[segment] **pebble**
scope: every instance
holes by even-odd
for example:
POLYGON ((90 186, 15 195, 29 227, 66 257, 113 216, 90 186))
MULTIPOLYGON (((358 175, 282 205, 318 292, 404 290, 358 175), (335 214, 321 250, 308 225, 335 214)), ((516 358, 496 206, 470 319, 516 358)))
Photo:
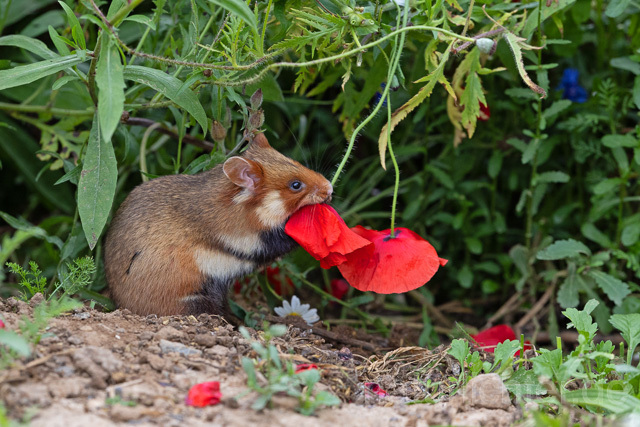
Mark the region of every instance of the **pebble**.
POLYGON ((185 345, 183 344, 163 339, 161 339, 159 344, 161 350, 163 354, 174 352, 179 353, 186 356, 189 355, 196 355, 200 356, 202 353, 202 351, 185 345))
POLYGON ((463 397, 466 405, 468 406, 491 409, 502 409, 507 410, 512 406, 508 391, 502 380, 498 374, 493 373, 491 374, 483 374, 473 378, 468 382, 463 393, 463 397))

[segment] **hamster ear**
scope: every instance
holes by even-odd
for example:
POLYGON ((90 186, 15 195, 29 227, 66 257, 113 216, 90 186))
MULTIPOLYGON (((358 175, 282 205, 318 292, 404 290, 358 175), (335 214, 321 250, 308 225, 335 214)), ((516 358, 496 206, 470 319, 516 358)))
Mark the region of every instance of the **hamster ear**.
POLYGON ((256 135, 255 135, 252 141, 251 145, 252 147, 267 148, 271 148, 271 147, 267 139, 264 134, 265 133, 260 133, 256 135))
POLYGON ((235 184, 251 191, 255 191, 263 177, 263 172, 261 167, 257 162, 236 156, 226 160, 223 166, 223 171, 227 178, 235 184))

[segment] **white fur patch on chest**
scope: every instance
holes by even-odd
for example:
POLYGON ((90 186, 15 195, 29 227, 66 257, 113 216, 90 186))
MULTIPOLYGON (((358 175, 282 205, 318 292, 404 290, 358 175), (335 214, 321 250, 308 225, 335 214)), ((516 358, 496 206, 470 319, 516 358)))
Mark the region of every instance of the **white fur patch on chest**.
POLYGON ((228 250, 248 255, 254 254, 260 251, 263 245, 259 235, 255 233, 244 235, 220 235, 219 238, 220 243, 228 250))
POLYGON ((285 205, 278 191, 274 190, 266 194, 260 206, 256 210, 257 215, 262 224, 269 228, 274 228, 282 224, 285 220, 287 216, 285 205))
POLYGON ((200 271, 204 274, 211 277, 223 279, 230 279, 247 274, 254 270, 256 266, 253 262, 241 260, 233 256, 216 250, 197 249, 194 254, 196 263, 200 271))

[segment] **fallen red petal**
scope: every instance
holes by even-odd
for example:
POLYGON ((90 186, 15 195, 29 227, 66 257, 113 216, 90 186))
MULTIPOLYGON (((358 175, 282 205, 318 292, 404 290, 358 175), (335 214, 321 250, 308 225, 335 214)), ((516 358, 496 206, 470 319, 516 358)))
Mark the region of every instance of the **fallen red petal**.
POLYGON ((371 391, 381 397, 385 397, 388 396, 388 393, 380 387, 377 383, 369 382, 365 382, 364 385, 371 391))
POLYGON ((347 260, 346 255, 358 249, 368 246, 370 242, 353 232, 333 208, 326 204, 316 204, 303 207, 293 214, 285 226, 285 232, 297 242, 316 259, 320 261, 321 267, 326 269, 343 263, 347 260))
POLYGON ((318 370, 318 366, 314 364, 308 363, 304 363, 306 364, 297 364, 295 370, 295 372, 296 374, 301 372, 310 370, 314 369, 318 370))
POLYGON ((350 287, 349 283, 343 279, 333 279, 330 283, 330 291, 332 296, 338 299, 342 299, 348 291, 350 287))
POLYGON ((5 328, 5 324, 0 318, 0 329, 4 329, 5 328))
POLYGON ((378 231, 358 226, 351 229, 359 235, 372 242, 373 246, 366 246, 347 255, 347 261, 337 267, 350 285, 362 291, 371 291, 384 294, 408 292, 423 285, 431 279, 440 267, 446 264, 447 260, 438 257, 437 253, 431 244, 409 229, 403 228, 395 228, 395 237, 390 237, 390 230, 378 231))
POLYGON ((218 381, 212 381, 210 382, 205 382, 194 385, 189 391, 187 396, 185 399, 185 405, 192 406, 201 407, 218 404, 221 400, 222 394, 220 391, 220 385, 218 381))

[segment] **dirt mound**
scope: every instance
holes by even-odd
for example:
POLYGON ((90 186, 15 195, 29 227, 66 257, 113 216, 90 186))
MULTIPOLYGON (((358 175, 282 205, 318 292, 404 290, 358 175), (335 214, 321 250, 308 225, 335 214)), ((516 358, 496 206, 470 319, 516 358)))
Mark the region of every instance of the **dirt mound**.
MULTIPOLYGON (((508 425, 520 417, 520 411, 503 397, 498 406, 494 403, 473 404, 472 389, 450 399, 447 393, 454 388, 448 382, 449 377, 459 375, 460 367, 447 353, 444 346, 431 350, 418 347, 402 347, 389 352, 373 354, 356 346, 345 346, 344 342, 376 342, 352 338, 353 331, 342 330, 342 337, 325 334, 337 339, 332 341, 315 334, 308 328, 290 326, 285 336, 273 339, 281 358, 297 363, 314 363, 322 370, 322 381, 316 388, 331 391, 345 402, 339 407, 321 409, 311 418, 294 412, 296 400, 287 396, 275 397, 273 408, 259 412, 249 409, 257 395, 250 393, 234 399, 247 389, 246 376, 241 366, 242 356, 256 358, 249 341, 223 320, 209 315, 192 316, 142 317, 120 310, 104 313, 85 307, 52 320, 30 358, 0 372, 0 394, 10 418, 30 420, 32 426, 112 425, 134 421, 139 425, 246 425, 253 422, 265 425, 386 425, 411 426, 437 423, 471 425, 508 425), (185 397, 191 386, 204 381, 220 381, 223 398, 219 405, 200 408, 185 405, 185 397), (437 397, 440 403, 407 405, 408 401, 437 397), (436 394, 425 384, 441 383, 436 394), (388 396, 381 396, 380 389, 386 390, 388 396)), ((32 315, 32 307, 24 302, 10 299, 0 302, 0 310, 8 329, 18 329, 21 317, 32 315)), ((252 339, 261 340, 262 333, 251 330, 252 339)))

